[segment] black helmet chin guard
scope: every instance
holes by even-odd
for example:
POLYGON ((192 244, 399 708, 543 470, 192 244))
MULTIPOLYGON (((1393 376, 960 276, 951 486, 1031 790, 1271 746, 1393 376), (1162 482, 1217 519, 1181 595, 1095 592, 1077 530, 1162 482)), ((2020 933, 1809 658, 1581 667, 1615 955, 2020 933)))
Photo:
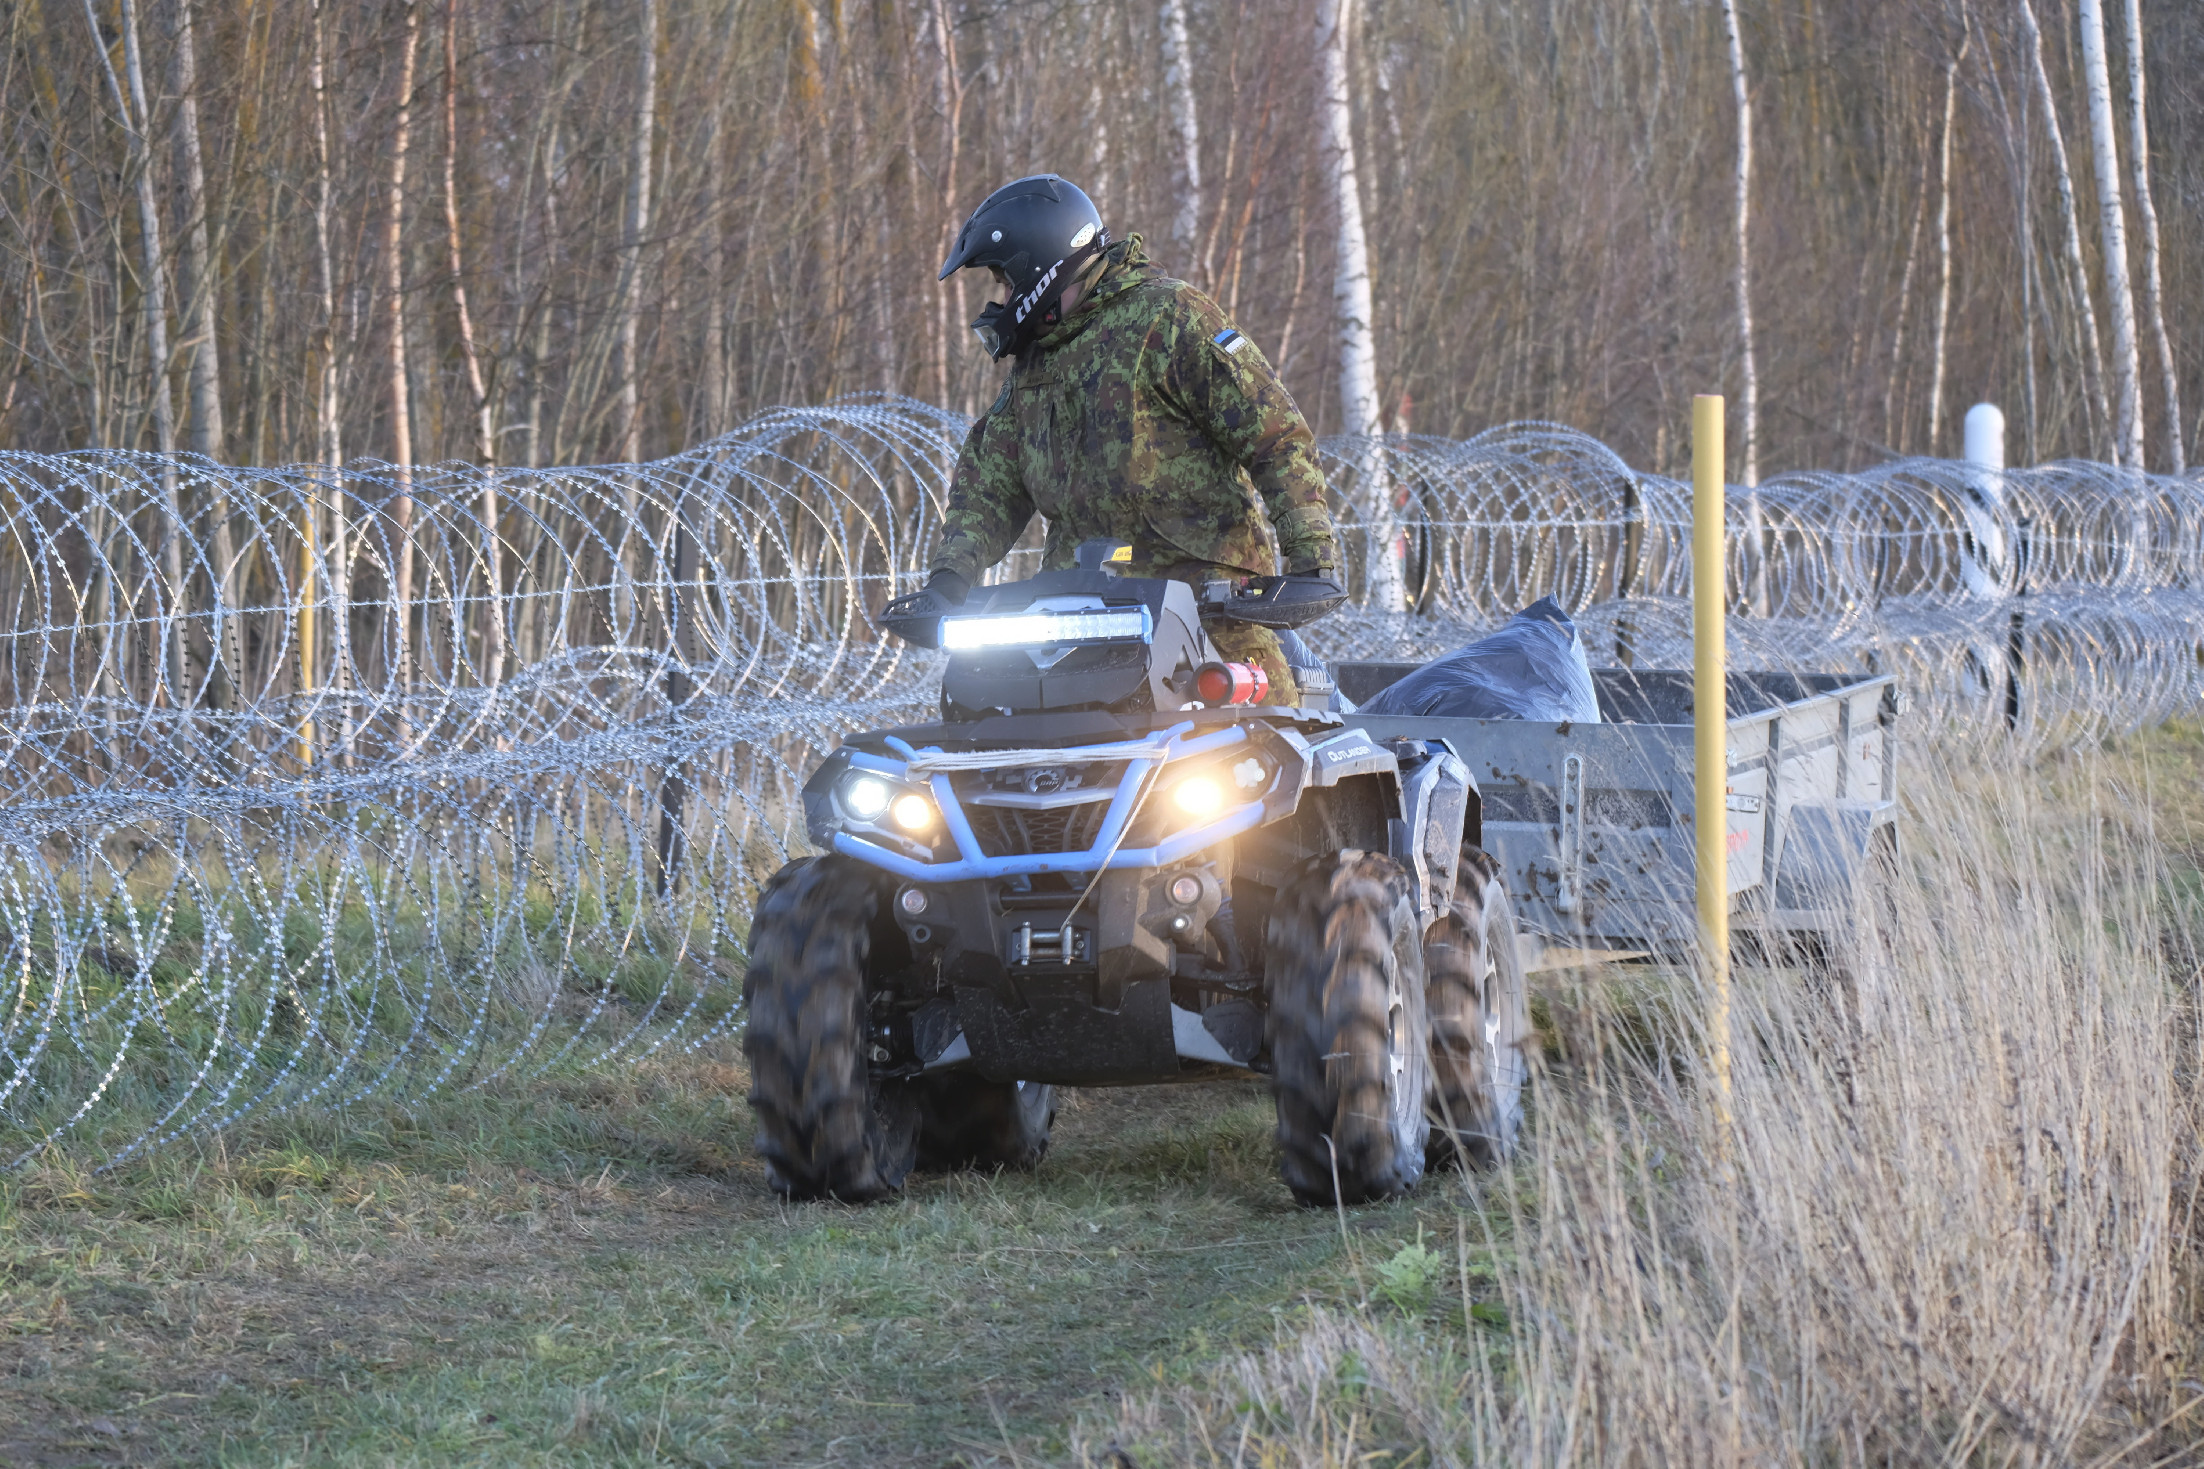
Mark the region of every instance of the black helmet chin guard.
POLYGON ((970 325, 985 347, 997 360, 1014 353, 1060 319, 1060 296, 1088 260, 1110 243, 1095 205, 1081 189, 1053 173, 1022 178, 993 191, 964 223, 937 280, 965 267, 999 268, 1011 286, 1008 303, 990 303, 970 325))

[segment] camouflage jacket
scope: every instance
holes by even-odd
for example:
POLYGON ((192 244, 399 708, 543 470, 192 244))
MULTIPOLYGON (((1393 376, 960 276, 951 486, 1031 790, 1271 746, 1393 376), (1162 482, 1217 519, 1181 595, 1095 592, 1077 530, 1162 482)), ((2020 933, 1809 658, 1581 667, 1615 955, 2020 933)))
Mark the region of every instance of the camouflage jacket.
POLYGON ((1110 248, 1096 283, 1071 314, 1020 355, 995 403, 974 423, 962 448, 932 564, 976 582, 1016 541, 1037 509, 1048 521, 1044 567, 1068 568, 1081 541, 1104 536, 1132 542, 1131 573, 1198 581, 1210 574, 1302 573, 1339 566, 1339 552, 1310 429, 1260 349, 1230 326, 1221 308, 1201 291, 1150 266, 1136 234, 1110 248))

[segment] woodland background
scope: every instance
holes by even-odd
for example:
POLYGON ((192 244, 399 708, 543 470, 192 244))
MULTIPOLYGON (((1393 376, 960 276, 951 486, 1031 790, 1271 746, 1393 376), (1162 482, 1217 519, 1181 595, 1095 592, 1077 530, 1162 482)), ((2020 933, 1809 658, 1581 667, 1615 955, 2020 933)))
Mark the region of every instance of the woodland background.
MULTIPOLYGON (((1322 433, 1342 430, 1337 154, 1326 147, 1321 34, 1337 0, 60 0, 14 0, 0 26, 0 448, 179 447, 245 465, 356 457, 538 465, 651 457, 712 436, 766 406, 882 388, 973 411, 999 376, 964 329, 982 300, 976 278, 933 282, 952 229, 992 185, 1027 171, 1058 170, 1089 188, 1115 232, 1144 231, 1159 262, 1214 292, 1267 350, 1322 433)), ((1763 467, 1854 467, 1899 453, 1957 454, 1959 414, 1982 397, 2006 407, 2013 460, 2131 457, 2119 407, 2122 355, 2081 55, 2081 0, 1370 0, 1348 12, 1347 82, 1373 293, 1377 397, 1383 428, 1458 436, 1519 417, 1571 423, 1651 470, 1680 469, 1691 393, 1740 389, 1734 60, 1742 59, 1754 142, 1746 225, 1763 467), (2029 21, 2037 22, 2057 141, 2033 77, 2029 21)), ((2129 273, 2140 308, 2136 429, 2153 470, 2195 455, 2204 384, 2204 7, 2188 0, 2104 6, 2129 273), (2163 301, 2148 300, 2127 62, 2140 49, 2163 301)))

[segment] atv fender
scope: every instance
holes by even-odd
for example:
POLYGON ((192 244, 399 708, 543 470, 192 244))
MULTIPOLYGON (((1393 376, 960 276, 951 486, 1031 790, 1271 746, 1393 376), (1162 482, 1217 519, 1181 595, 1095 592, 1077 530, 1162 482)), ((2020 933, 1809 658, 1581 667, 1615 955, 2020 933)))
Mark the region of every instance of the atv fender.
POLYGON ((1427 928, 1450 909, 1456 886, 1466 818, 1473 782, 1468 767, 1451 753, 1441 753, 1414 767, 1403 786, 1403 815, 1389 820, 1388 853, 1408 871, 1414 885, 1419 922, 1427 928))

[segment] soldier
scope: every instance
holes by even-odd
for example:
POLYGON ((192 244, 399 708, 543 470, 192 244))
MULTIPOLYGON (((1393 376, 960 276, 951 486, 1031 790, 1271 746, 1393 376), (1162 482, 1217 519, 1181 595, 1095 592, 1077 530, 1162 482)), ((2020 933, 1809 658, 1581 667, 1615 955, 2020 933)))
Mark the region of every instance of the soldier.
MULTIPOLYGON (((892 603, 883 615, 922 618, 960 606, 980 573, 1007 553, 1037 510, 1049 519, 1044 566, 1068 568, 1081 541, 1100 536, 1131 542, 1130 575, 1173 578, 1193 584, 1277 574, 1323 581, 1324 587, 1283 588, 1286 596, 1338 590, 1339 549, 1310 429, 1262 353, 1206 294, 1151 265, 1136 234, 1113 244, 1088 196, 1065 179, 1042 174, 1018 180, 993 192, 966 221, 940 273, 989 268, 999 289, 972 327, 994 359, 1015 358, 1000 395, 971 427, 952 478, 944 524, 925 589, 892 603)), ((1246 623, 1219 620, 1209 630, 1225 657, 1265 668, 1276 704, 1298 703, 1298 689, 1276 632, 1246 623)))

